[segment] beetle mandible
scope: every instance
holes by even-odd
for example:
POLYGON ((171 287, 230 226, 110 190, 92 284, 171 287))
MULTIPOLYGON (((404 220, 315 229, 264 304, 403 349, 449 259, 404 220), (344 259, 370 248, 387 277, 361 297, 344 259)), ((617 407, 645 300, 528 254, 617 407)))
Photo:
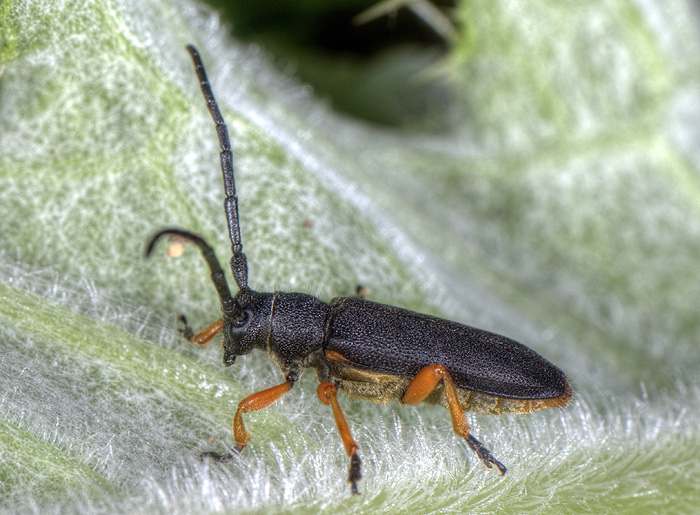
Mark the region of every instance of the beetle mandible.
POLYGON ((220 158, 226 197, 224 204, 232 247, 231 270, 239 290, 235 296, 231 295, 223 270, 212 249, 201 236, 178 228, 163 229, 152 237, 145 252, 148 257, 161 236, 169 235, 184 239, 198 246, 208 266, 221 303, 222 317, 195 335, 185 322, 183 334, 188 341, 204 346, 219 333, 223 333, 223 363, 228 366, 255 348, 264 349, 280 368, 285 378, 283 383, 248 396, 241 401, 234 416, 233 431, 236 447, 223 454, 208 452, 201 456, 228 461, 251 441, 241 415, 268 407, 288 392, 300 378, 305 368, 314 368, 320 382, 316 394, 325 405, 330 404, 342 442, 350 459, 348 480, 352 493, 358 493, 357 483, 361 476, 361 461, 355 441, 336 398, 339 390, 349 396, 379 402, 397 400, 403 404, 414 405, 424 401, 444 406, 450 411, 454 433, 463 438, 488 469, 496 467, 503 476, 507 470, 472 433, 463 411, 494 413, 524 413, 568 405, 573 395, 572 387, 562 371, 529 348, 507 337, 435 317, 354 297, 338 297, 326 303, 311 295, 293 292, 257 292, 247 285, 248 266, 241 241, 231 148, 226 124, 217 105, 198 52, 192 45, 187 45, 203 94, 215 124, 221 151, 220 158))

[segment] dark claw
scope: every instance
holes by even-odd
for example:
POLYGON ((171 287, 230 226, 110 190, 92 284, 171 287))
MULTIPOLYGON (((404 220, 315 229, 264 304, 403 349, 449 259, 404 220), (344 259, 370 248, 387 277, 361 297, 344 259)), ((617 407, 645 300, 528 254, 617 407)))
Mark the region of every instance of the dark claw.
POLYGON ((490 451, 480 442, 473 436, 470 433, 465 439, 468 445, 477 455, 488 469, 493 469, 493 464, 497 467, 502 477, 506 473, 507 469, 504 465, 494 458, 490 451))
POLYGON ((192 342, 193 337, 195 332, 188 326, 186 316, 181 314, 178 318, 178 322, 180 322, 185 326, 179 329, 180 335, 181 333, 183 337, 187 342, 192 342))
POLYGON ((352 455, 349 470, 348 482, 351 483, 351 488, 352 494, 359 495, 359 490, 356 482, 362 478, 361 469, 361 460, 358 454, 356 453, 352 455))

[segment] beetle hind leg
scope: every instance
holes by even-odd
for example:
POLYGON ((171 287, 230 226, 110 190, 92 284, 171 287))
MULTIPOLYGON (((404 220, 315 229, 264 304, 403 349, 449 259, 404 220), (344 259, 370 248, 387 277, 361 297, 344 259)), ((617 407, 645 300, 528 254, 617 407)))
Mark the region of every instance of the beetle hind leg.
POLYGON ((451 415, 453 430, 458 436, 463 437, 468 445, 482 461, 487 468, 492 469, 495 464, 502 476, 507 470, 504 465, 494 458, 490 451, 470 433, 471 428, 468 424, 463 410, 459 402, 455 386, 450 374, 443 365, 436 364, 425 367, 417 373, 408 386, 402 398, 402 402, 409 405, 415 405, 425 400, 435 389, 441 380, 443 383, 445 400, 451 415))
POLYGON ((351 485, 351 490, 353 494, 359 494, 357 483, 361 478, 361 459, 357 453, 359 447, 353 438, 346 420, 337 400, 337 389, 329 382, 323 382, 318 385, 317 394, 322 403, 331 406, 339 433, 346 451, 351 460, 348 476, 348 481, 351 485))

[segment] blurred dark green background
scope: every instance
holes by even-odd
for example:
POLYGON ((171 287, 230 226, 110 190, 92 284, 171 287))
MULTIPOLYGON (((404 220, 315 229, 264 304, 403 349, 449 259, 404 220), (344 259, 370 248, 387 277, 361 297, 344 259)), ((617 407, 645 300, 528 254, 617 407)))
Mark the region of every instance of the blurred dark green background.
POLYGON ((455 1, 418 2, 411 8, 399 4, 386 6, 369 1, 353 0, 334 2, 302 1, 257 2, 250 0, 239 2, 212 1, 207 3, 217 10, 236 38, 259 45, 267 51, 280 69, 293 75, 313 87, 316 96, 329 102, 337 111, 375 123, 413 129, 440 130, 449 125, 450 89, 445 83, 445 75, 438 77, 430 69, 446 57, 456 39, 458 22, 455 1))

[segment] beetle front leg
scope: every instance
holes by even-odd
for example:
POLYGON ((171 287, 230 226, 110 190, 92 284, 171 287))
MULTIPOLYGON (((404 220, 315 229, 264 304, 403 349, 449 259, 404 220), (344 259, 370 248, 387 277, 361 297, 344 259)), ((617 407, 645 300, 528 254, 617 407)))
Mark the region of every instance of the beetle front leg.
POLYGON ((353 438, 346 420, 337 400, 337 389, 329 382, 323 382, 318 385, 317 394, 322 403, 327 405, 331 405, 337 427, 347 454, 351 458, 351 463, 349 469, 348 482, 351 483, 351 490, 353 494, 360 494, 357 485, 357 481, 361 479, 361 459, 357 453, 359 447, 353 438))
POLYGON ((503 476, 506 471, 506 467, 493 457, 490 451, 481 444, 475 437, 470 434, 470 427, 467 422, 464 412, 458 400, 456 389, 449 373, 443 365, 435 364, 423 368, 412 380, 403 396, 402 400, 405 404, 414 405, 423 401, 434 391, 440 381, 443 381, 445 398, 451 415, 454 432, 459 436, 464 438, 469 446, 483 462, 486 467, 490 469, 495 465, 503 476))
POLYGON ((203 347, 207 345, 223 328, 223 318, 212 323, 202 330, 195 334, 189 326, 185 316, 183 314, 177 319, 184 324, 184 327, 178 331, 183 335, 185 340, 191 343, 197 344, 203 347))
POLYGON ((243 413, 247 413, 260 410, 266 408, 278 400, 292 388, 294 384, 298 379, 297 374, 288 374, 286 382, 281 384, 250 395, 245 398, 239 403, 238 408, 234 417, 233 426, 234 439, 236 443, 236 447, 224 454, 220 454, 213 452, 202 453, 201 458, 212 458, 218 461, 226 461, 242 451, 250 441, 250 436, 244 425, 242 418, 243 413))

